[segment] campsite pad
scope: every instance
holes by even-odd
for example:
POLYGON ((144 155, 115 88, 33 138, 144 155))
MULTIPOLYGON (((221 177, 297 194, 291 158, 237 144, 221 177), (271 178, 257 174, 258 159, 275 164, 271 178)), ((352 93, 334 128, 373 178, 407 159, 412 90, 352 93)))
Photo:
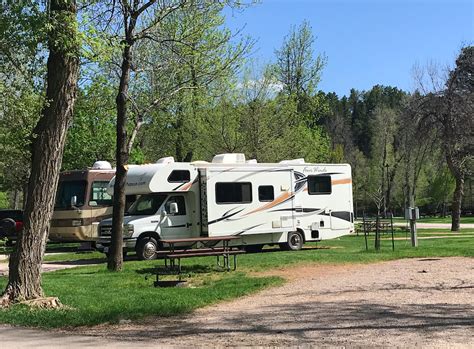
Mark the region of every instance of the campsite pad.
POLYGON ((115 325, 104 325, 91 328, 75 329, 74 335, 82 332, 83 336, 72 336, 70 332, 64 332, 64 340, 70 338, 71 343, 82 338, 92 344, 100 340, 108 344, 139 343, 139 347, 174 346, 286 346, 290 345, 395 347, 416 346, 432 347, 449 346, 472 348, 474 344, 472 333, 474 322, 474 259, 457 257, 453 258, 416 258, 362 265, 325 265, 297 266, 264 273, 286 277, 290 280, 285 286, 271 288, 254 295, 200 309, 188 316, 158 319, 150 318, 134 323, 115 325))

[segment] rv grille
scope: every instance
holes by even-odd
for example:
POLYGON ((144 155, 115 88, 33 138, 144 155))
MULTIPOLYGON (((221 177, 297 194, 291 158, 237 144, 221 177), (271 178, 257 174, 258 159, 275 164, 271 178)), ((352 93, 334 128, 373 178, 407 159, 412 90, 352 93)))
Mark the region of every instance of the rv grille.
POLYGON ((110 226, 101 226, 100 233, 101 236, 109 236, 111 235, 112 227, 110 226))

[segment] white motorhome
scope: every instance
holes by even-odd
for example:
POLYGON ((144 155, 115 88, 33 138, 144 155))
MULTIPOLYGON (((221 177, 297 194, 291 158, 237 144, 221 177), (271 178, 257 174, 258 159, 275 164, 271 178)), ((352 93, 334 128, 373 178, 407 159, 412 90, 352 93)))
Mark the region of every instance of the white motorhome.
MULTIPOLYGON (((173 158, 162 158, 158 163, 133 167, 128 170, 125 190, 127 195, 141 195, 129 209, 124 219, 124 248, 136 251, 140 259, 153 259, 160 248, 160 239, 232 235, 241 237, 231 243, 252 250, 259 250, 266 244, 277 244, 286 249, 299 250, 305 242, 334 238, 354 232, 351 169, 349 164, 317 164, 305 163, 303 159, 288 160, 277 163, 258 163, 254 160, 246 161, 243 154, 221 154, 215 156, 211 163, 200 161, 185 163, 174 162, 173 158)), ((110 243, 111 219, 101 221, 99 242, 105 253, 110 243)), ((108 191, 112 190, 114 183, 112 178, 108 191)))

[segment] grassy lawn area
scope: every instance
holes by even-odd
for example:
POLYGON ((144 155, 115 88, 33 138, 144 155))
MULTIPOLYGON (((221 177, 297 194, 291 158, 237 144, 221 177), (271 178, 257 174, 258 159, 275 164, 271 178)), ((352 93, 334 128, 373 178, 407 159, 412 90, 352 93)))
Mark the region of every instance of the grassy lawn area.
MULTIPOLYGON (((214 271, 215 259, 211 257, 206 257, 183 260, 183 265, 188 275, 186 287, 172 288, 153 288, 153 277, 145 281, 145 276, 150 274, 150 268, 162 264, 162 261, 127 261, 123 273, 111 273, 105 270, 105 264, 77 268, 47 273, 43 275, 44 290, 48 296, 57 296, 70 309, 54 310, 31 310, 21 305, 14 306, 7 310, 0 310, 0 322, 26 326, 55 327, 90 325, 108 322, 117 322, 121 319, 136 319, 148 316, 168 316, 190 312, 194 309, 223 300, 239 297, 276 284, 281 284, 283 280, 276 277, 260 277, 250 276, 249 272, 255 272, 299 264, 316 264, 369 263, 404 258, 425 257, 460 256, 474 257, 474 230, 462 231, 460 238, 437 239, 428 239, 420 240, 418 249, 411 248, 409 239, 395 241, 396 251, 391 252, 391 240, 382 240, 382 251, 376 252, 373 247, 373 235, 369 240, 370 251, 365 251, 364 236, 350 236, 318 243, 308 243, 302 251, 294 252, 285 252, 272 248, 267 248, 261 253, 242 255, 238 257, 238 271, 229 273, 214 271)), ((80 258, 98 257, 97 253, 79 254, 66 253, 57 256, 62 260, 76 260, 80 258)), ((433 236, 445 232, 437 230, 420 230, 420 235, 433 236)), ((7 280, 3 276, 0 280, 0 287, 4 288, 7 280)), ((405 233, 397 233, 396 237, 405 237, 405 233)))
MULTIPOLYGON (((436 223, 451 224, 451 216, 443 218, 437 217, 422 217, 418 220, 417 221, 421 223, 436 223)), ((461 217, 461 224, 474 224, 474 216, 470 216, 472 217, 461 217)), ((393 221, 397 223, 404 223, 407 221, 402 217, 394 217, 393 221)))

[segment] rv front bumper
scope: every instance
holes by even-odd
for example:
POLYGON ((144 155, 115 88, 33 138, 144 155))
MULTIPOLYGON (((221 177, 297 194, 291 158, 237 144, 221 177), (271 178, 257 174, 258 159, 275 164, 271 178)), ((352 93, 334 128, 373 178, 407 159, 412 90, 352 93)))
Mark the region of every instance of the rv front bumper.
POLYGON ((73 242, 80 241, 96 241, 98 238, 97 229, 97 225, 66 226, 62 227, 52 225, 50 229, 49 236, 50 241, 60 241, 58 242, 69 241, 73 242))
MULTIPOLYGON (((111 238, 109 237, 105 238, 101 237, 97 243, 97 248, 99 251, 103 251, 105 247, 109 247, 111 243, 111 238)), ((123 241, 123 248, 125 248, 133 250, 135 249, 137 239, 135 238, 124 238, 123 241)))

